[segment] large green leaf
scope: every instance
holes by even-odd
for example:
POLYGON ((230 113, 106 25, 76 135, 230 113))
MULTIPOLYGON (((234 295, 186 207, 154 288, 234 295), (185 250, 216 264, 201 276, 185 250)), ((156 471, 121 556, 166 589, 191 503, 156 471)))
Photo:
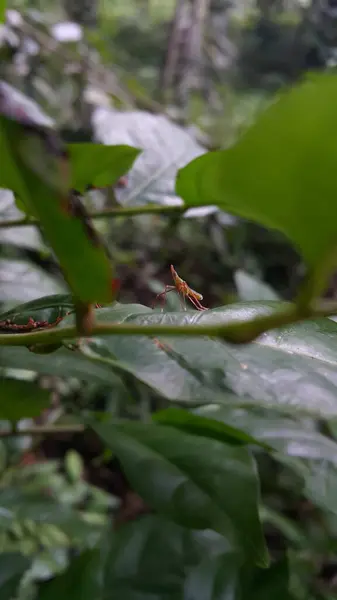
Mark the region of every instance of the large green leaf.
POLYGON ((68 282, 77 298, 85 303, 96 302, 105 303, 112 301, 111 276, 111 268, 105 252, 80 205, 79 200, 70 195, 69 190, 71 186, 69 162, 62 144, 52 129, 43 129, 26 120, 20 123, 1 115, 0 120, 0 153, 2 157, 0 176, 0 186, 13 190, 20 198, 31 213, 38 217, 49 242, 60 262, 68 282))
POLYGON ((0 419, 12 421, 17 421, 23 418, 31 418, 39 416, 43 410, 49 405, 49 394, 48 390, 43 389, 34 383, 27 381, 16 379, 2 378, 0 380, 0 419))
MULTIPOLYGON (((114 335, 82 340, 80 352, 59 351, 53 355, 57 374, 67 376, 73 363, 75 376, 83 375, 84 380, 90 380, 90 372, 109 382, 116 370, 131 374, 169 400, 193 404, 225 403, 234 406, 246 405, 275 408, 290 413, 301 412, 326 418, 337 417, 337 382, 336 377, 337 353, 337 323, 326 318, 282 328, 260 336, 253 344, 238 346, 205 337, 199 338, 197 342, 188 336, 160 337, 161 344, 148 337, 114 335)), ((176 313, 163 313, 151 310, 141 305, 118 305, 96 310, 97 321, 103 323, 110 322, 143 325, 224 324, 240 320, 249 320, 261 315, 269 314, 278 307, 278 303, 255 303, 235 304, 205 312, 187 311, 176 313)), ((23 368, 27 359, 27 368, 41 372, 51 372, 51 363, 33 355, 23 348, 0 348, 0 358, 4 366, 23 368)), ((69 315, 57 327, 74 324, 74 315, 69 315)), ((20 307, 14 313, 19 317, 20 307)), ((24 309, 25 318, 30 310, 24 309)), ((59 306, 64 310, 62 301, 59 306)))
POLYGON ((132 166, 134 161, 142 150, 124 145, 109 146, 103 144, 81 143, 67 145, 70 155, 72 175, 71 182, 72 187, 80 192, 84 192, 89 184, 98 187, 105 187, 115 184, 121 176, 125 174, 132 166))
POLYGON ((28 569, 30 565, 30 560, 21 554, 15 553, 2 553, 0 556, 0 594, 1 600, 11 600, 15 597, 21 580, 23 575, 28 569))
POLYGON ((152 507, 183 525, 197 529, 212 529, 226 535, 230 532, 234 536, 245 555, 258 564, 265 566, 268 562, 268 556, 258 516, 258 482, 254 464, 247 450, 241 447, 231 446, 218 441, 188 434, 170 427, 133 423, 120 423, 118 424, 92 424, 95 430, 118 457, 131 484, 152 507))
POLYGON ((337 133, 337 115, 335 110, 337 99, 337 75, 324 73, 313 77, 297 85, 285 93, 262 114, 251 128, 246 131, 235 145, 227 150, 209 153, 194 160, 178 174, 176 192, 189 204, 216 204, 234 214, 257 222, 265 226, 279 230, 289 237, 311 267, 316 267, 323 260, 332 260, 336 249, 336 236, 337 206, 335 200, 337 192, 336 171, 337 149, 335 141, 337 133))
MULTIPOLYGON (((146 336, 106 336, 83 342, 82 350, 88 349, 88 354, 96 361, 102 360, 106 364, 116 365, 132 374, 170 400, 199 404, 222 403, 259 405, 294 413, 301 412, 326 418, 337 416, 337 383, 336 376, 337 354, 337 324, 330 319, 325 318, 271 331, 261 336, 252 344, 239 346, 204 337, 196 340, 187 336, 160 337, 161 347, 146 336)), ((206 312, 186 311, 178 313, 164 313, 152 311, 137 313, 126 306, 124 312, 119 305, 115 316, 115 308, 108 308, 96 311, 98 322, 123 322, 148 325, 224 324, 240 320, 249 320, 261 315, 271 314, 278 303, 256 303, 235 304, 206 312)), ((70 315, 60 325, 68 325, 74 321, 70 315)))

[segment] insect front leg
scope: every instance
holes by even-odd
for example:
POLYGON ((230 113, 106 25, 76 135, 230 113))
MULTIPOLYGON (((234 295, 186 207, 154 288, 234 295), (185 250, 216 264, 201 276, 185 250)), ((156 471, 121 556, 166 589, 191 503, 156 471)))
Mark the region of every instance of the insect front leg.
POLYGON ((166 285, 164 291, 157 295, 152 305, 152 308, 154 308, 156 303, 159 299, 163 301, 163 305, 162 310, 164 306, 166 299, 166 294, 177 289, 174 287, 176 286, 166 285))

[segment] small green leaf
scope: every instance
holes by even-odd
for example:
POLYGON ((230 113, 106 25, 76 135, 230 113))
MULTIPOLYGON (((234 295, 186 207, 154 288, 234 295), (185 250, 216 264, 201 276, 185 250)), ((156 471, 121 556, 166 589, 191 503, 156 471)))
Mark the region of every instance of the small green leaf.
POLYGON ((117 182, 119 178, 129 171, 141 150, 125 145, 108 146, 103 144, 84 143, 68 144, 70 156, 72 176, 71 183, 72 188, 80 192, 84 192, 89 184, 97 187, 105 187, 113 185, 117 182))
POLYGON ((337 78, 335 74, 325 73, 313 76, 286 92, 263 113, 252 127, 246 131, 235 145, 227 150, 208 153, 196 159, 179 172, 176 187, 177 194, 183 198, 187 204, 216 204, 227 211, 284 233, 302 254, 310 268, 318 268, 323 261, 331 270, 335 265, 336 248, 337 194, 336 165, 337 157, 336 137, 337 133, 337 78))
POLYGON ((249 444, 262 445, 265 449, 269 447, 243 431, 219 421, 209 418, 202 417, 194 414, 186 410, 173 407, 158 412, 153 415, 154 421, 163 425, 171 426, 182 430, 192 434, 214 439, 223 442, 234 445, 242 445, 249 444))
POLYGON ((0 553, 0 596, 1 600, 11 600, 15 597, 23 575, 28 570, 31 561, 26 557, 18 553, 0 553))
POLYGON ((254 463, 248 451, 242 447, 229 446, 216 440, 190 435, 171 427, 150 425, 139 423, 91 424, 95 430, 118 457, 132 485, 150 506, 168 516, 179 524, 196 529, 210 529, 226 535, 230 532, 245 555, 261 566, 268 565, 268 555, 258 516, 258 481, 254 463))
POLYGON ((15 421, 25 418, 31 418, 39 416, 44 409, 48 407, 49 403, 49 391, 44 389, 40 388, 34 383, 17 379, 0 378, 0 419, 4 420, 15 421))

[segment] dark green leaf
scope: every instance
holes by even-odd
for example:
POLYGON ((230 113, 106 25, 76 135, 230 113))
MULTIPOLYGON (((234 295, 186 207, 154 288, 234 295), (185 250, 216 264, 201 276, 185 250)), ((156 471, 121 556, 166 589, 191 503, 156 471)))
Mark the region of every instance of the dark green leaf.
POLYGON ((265 566, 268 562, 268 556, 258 516, 258 482, 254 464, 250 455, 244 448, 226 445, 215 440, 194 436, 170 427, 150 425, 139 423, 126 423, 124 424, 92 424, 95 430, 118 457, 132 485, 150 506, 167 515, 178 523, 197 529, 209 528, 227 535, 229 531, 234 535, 245 555, 258 564, 265 566))
POLYGON ((198 560, 201 551, 193 541, 192 533, 180 526, 156 516, 148 516, 136 522, 127 524, 120 529, 110 545, 106 563, 106 600, 112 600, 116 597, 125 600, 181 600, 185 575, 190 564, 198 560))
POLYGON ((234 445, 256 444, 268 448, 268 446, 262 443, 255 438, 247 434, 241 430, 230 426, 225 423, 217 421, 213 419, 199 416, 185 410, 173 407, 171 407, 165 410, 157 412, 153 416, 154 421, 163 425, 172 426, 192 434, 214 439, 234 445))
POLYGON ((41 584, 38 594, 37 600, 60 600, 61 598, 65 600, 103 600, 102 589, 102 566, 100 563, 100 552, 97 550, 89 550, 73 560, 69 568, 63 574, 48 582, 41 584))
POLYGON ((39 416, 44 409, 48 407, 49 403, 49 391, 39 387, 34 383, 22 380, 5 378, 0 378, 0 419, 4 420, 15 421, 25 418, 31 418, 39 416))
POLYGON ((267 571, 255 570, 255 572, 248 588, 243 595, 242 600, 291 600, 289 589, 289 582, 288 563, 286 559, 283 559, 272 565, 267 571))
POLYGON ((92 185, 99 188, 114 185, 120 177, 129 171, 141 150, 129 146, 123 145, 110 146, 102 144, 84 143, 68 144, 68 149, 70 153, 71 168, 72 172, 71 183, 72 188, 80 192, 85 192, 87 185, 92 185))
POLYGON ((21 580, 23 575, 28 569, 30 565, 30 560, 21 554, 17 553, 0 553, 0 594, 1 600, 11 600, 15 597, 21 580))
POLYGON ((337 194, 336 171, 337 149, 335 142, 337 131, 337 115, 335 110, 337 99, 337 78, 335 74, 328 73, 313 76, 286 92, 263 113, 252 127, 246 131, 235 145, 227 150, 209 153, 193 161, 178 174, 176 192, 189 204, 217 204, 227 211, 284 233, 302 253, 309 266, 315 267, 325 260, 330 261, 330 269, 336 265, 331 263, 336 241, 337 206, 335 200, 337 194))
POLYGON ((4 157, 0 177, 0 186, 10 189, 17 193, 32 213, 39 219, 50 244, 59 260, 68 281, 76 297, 84 303, 106 303, 112 301, 111 277, 111 268, 104 249, 96 236, 78 199, 70 195, 69 190, 71 185, 68 160, 65 155, 64 148, 53 130, 39 128, 30 122, 28 126, 0 116, 0 154, 4 157))

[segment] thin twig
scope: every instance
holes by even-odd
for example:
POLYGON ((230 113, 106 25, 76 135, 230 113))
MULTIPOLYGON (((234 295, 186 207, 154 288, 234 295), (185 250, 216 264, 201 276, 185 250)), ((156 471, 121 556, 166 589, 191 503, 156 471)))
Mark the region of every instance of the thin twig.
MULTIPOLYGON (((89 213, 89 217, 93 219, 126 217, 131 217, 151 214, 166 215, 183 213, 191 208, 195 208, 195 206, 178 205, 170 206, 146 205, 144 206, 115 208, 89 213)), ((0 221, 0 228, 21 227, 35 225, 39 223, 37 219, 26 217, 22 218, 0 221)))
MULTIPOLYGON (((234 344, 245 344, 253 341, 264 332, 284 326, 317 318, 337 315, 337 302, 323 302, 307 307, 303 315, 296 305, 291 303, 285 304, 283 310, 278 310, 268 315, 260 316, 248 321, 244 319, 225 323, 198 325, 138 325, 122 323, 98 323, 93 326, 90 336, 120 335, 139 336, 187 336, 196 337, 205 336, 219 338, 234 344)), ((37 344, 53 344, 68 339, 78 338, 78 332, 75 326, 67 326, 61 327, 55 327, 27 333, 6 333, 0 335, 0 346, 33 346, 37 344)))

